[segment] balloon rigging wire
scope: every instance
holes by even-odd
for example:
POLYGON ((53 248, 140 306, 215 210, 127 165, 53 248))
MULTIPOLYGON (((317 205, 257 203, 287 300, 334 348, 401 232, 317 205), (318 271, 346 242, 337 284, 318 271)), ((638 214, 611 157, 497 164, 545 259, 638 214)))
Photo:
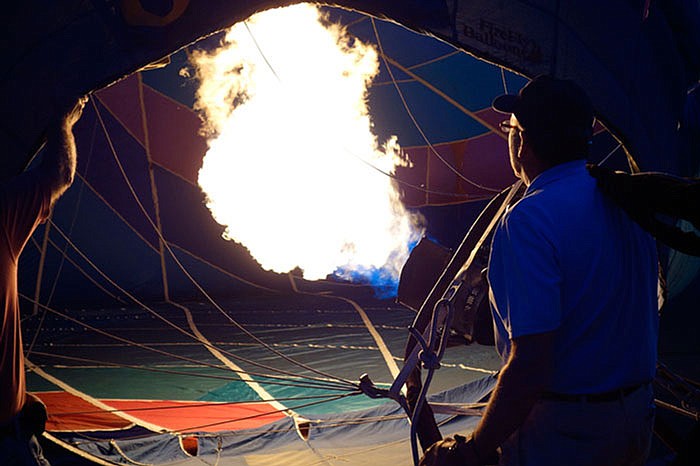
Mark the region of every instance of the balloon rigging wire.
MULTIPOLYGON (((46 301, 47 305, 51 303, 58 284, 60 275, 67 257, 65 253, 67 246, 66 244, 61 251, 61 262, 55 276, 49 297, 46 301)), ((82 201, 84 190, 84 185, 81 185, 78 194, 74 209, 68 234, 72 234, 75 224, 77 220, 79 207, 82 201)), ((89 169, 91 160, 94 153, 95 144, 98 126, 96 121, 93 126, 92 131, 90 146, 85 164, 85 172, 89 169)))
MULTIPOLYGON (((265 404, 268 402, 256 400, 242 400, 238 401, 201 401, 192 403, 186 402, 188 404, 180 406, 176 405, 123 408, 86 410, 67 412, 63 412, 51 414, 51 417, 62 417, 82 415, 109 413, 118 413, 122 412, 127 413, 161 411, 169 411, 183 409, 210 407, 224 407, 228 406, 265 404)), ((325 394, 321 395, 308 395, 293 397, 275 398, 279 401, 323 400, 333 398, 329 401, 336 401, 339 395, 337 394, 325 394)), ((232 418, 225 421, 232 423, 250 418, 246 417, 244 418, 232 418)), ((273 412, 265 412, 257 414, 259 416, 264 416, 277 413, 273 412)), ((359 392, 353 392, 352 394, 360 394, 359 392)), ((160 401, 158 400, 147 400, 150 401, 160 401)), ((174 402, 178 404, 184 402, 174 402)), ((351 394, 342 395, 346 396, 351 394)))
POLYGON ((429 60, 412 65, 407 67, 406 69, 411 70, 422 68, 432 64, 440 62, 454 56, 463 54, 461 50, 454 49, 454 50, 429 60))
MULTIPOLYGON (((191 363, 199 367, 204 367, 229 372, 252 374, 257 376, 275 380, 286 381, 304 379, 309 379, 313 381, 304 381, 303 384, 313 386, 313 388, 321 388, 331 390, 344 390, 355 389, 355 387, 349 387, 340 384, 333 379, 329 380, 320 379, 286 372, 250 361, 246 361, 268 370, 277 371, 289 377, 284 377, 273 375, 240 370, 232 370, 223 366, 205 362, 163 350, 119 336, 93 326, 43 304, 39 303, 39 306, 60 317, 83 327, 96 333, 126 344, 130 346, 139 348, 175 359, 191 363)), ((32 303, 32 299, 20 293, 20 297, 32 303)), ((67 356, 54 355, 57 357, 67 359, 72 358, 67 356)), ((108 364, 117 364, 106 361, 99 361, 108 364)), ((208 377, 204 373, 201 377, 208 377)))
POLYGON ((406 100, 395 78, 388 61, 388 58, 385 54, 374 17, 370 17, 370 21, 372 25, 378 48, 398 95, 407 114, 425 142, 428 146, 433 154, 451 171, 464 181, 479 189, 494 192, 499 192, 502 190, 487 187, 473 181, 465 176, 444 158, 434 147, 417 121, 406 100))
MULTIPOLYGON (((50 417, 60 417, 89 414, 142 411, 149 411, 181 409, 208 406, 224 406, 246 404, 265 404, 269 402, 258 400, 218 401, 204 401, 198 400, 201 402, 186 402, 187 406, 179 406, 175 405, 155 407, 116 408, 107 410, 103 409, 87 410, 52 413, 50 417)), ((225 380, 232 382, 242 382, 241 380, 231 377, 191 373, 183 371, 150 368, 145 366, 125 365, 114 363, 106 363, 117 368, 124 368, 176 375, 225 380)), ((276 398, 277 401, 307 400, 312 399, 319 400, 338 397, 338 393, 334 394, 324 394, 293 396, 282 398, 276 398)), ((265 383, 283 386, 288 386, 302 388, 318 389, 318 387, 270 382, 265 383)), ((62 356, 63 359, 102 363, 102 361, 95 361, 90 359, 62 356)), ((51 357, 56 355, 50 353, 36 352, 37 355, 51 357)), ((231 419, 232 422, 239 419, 231 419)), ((335 390, 331 388, 326 390, 335 390)), ((357 391, 347 392, 354 393, 357 391)))
MULTIPOLYGON (((369 418, 354 418, 329 422, 319 421, 312 421, 313 429, 317 430, 367 424, 375 424, 379 422, 402 421, 406 419, 404 413, 381 416, 376 416, 369 418)), ((362 394, 362 392, 358 391, 350 393, 330 396, 329 400, 322 400, 306 403, 292 407, 291 409, 298 409, 305 408, 339 400, 345 398, 362 394)), ((167 430, 162 432, 154 433, 156 436, 162 433, 179 434, 184 434, 191 430, 198 430, 206 428, 213 427, 231 422, 231 420, 227 420, 207 424, 189 427, 185 429, 171 430, 167 430)), ((279 413, 281 411, 271 411, 235 419, 235 421, 242 421, 279 413)), ((211 433, 219 437, 231 437, 244 434, 235 431, 211 433)), ((145 435, 138 435, 120 438, 126 440, 131 440, 155 436, 152 434, 145 435)), ((288 432, 296 430, 296 426, 291 428, 275 430, 266 430, 265 433, 276 432, 288 432)), ((97 442, 105 440, 103 439, 96 439, 83 435, 84 438, 88 438, 97 442)), ((398 444, 404 440, 397 440, 398 444)), ((207 437, 207 435, 202 435, 202 437, 207 437)))
MULTIPOLYGON (((396 377, 400 371, 395 361, 388 348, 364 310, 352 300, 339 297, 333 297, 333 299, 338 299, 347 302, 353 306, 360 316, 370 334, 377 344, 378 348, 384 359, 392 376, 396 377)), ((246 23, 246 28, 249 34, 257 48, 258 52, 263 58, 265 62, 268 66, 281 85, 283 84, 275 70, 263 51, 260 47, 251 30, 246 23)), ((359 157, 342 144, 344 151, 358 158, 375 169, 379 169, 368 162, 361 157, 359 157)), ((294 290, 296 291, 296 287, 293 282, 294 290)), ((385 172, 378 170, 382 173, 385 172)))
MULTIPOLYGON (((362 391, 356 391, 338 395, 333 395, 327 399, 308 402, 285 409, 274 410, 238 418, 233 420, 229 419, 205 424, 176 429, 165 429, 155 432, 130 436, 120 437, 120 440, 133 440, 142 439, 159 436, 163 434, 181 435, 187 433, 226 424, 234 421, 237 422, 259 418, 275 414, 280 414, 290 410, 295 410, 332 402, 353 396, 361 395, 362 391)), ((106 439, 92 437, 80 432, 75 432, 83 438, 87 439, 94 443, 104 442, 106 439)), ((235 435, 235 432, 227 433, 217 432, 212 434, 216 435, 217 437, 235 435)), ((296 430, 296 426, 292 428, 283 430, 285 432, 296 430)), ((264 432, 268 433, 271 431, 267 430, 264 432)), ((117 411, 125 412, 122 409, 117 411)))
MULTIPOLYGON (((432 64, 440 62, 456 55, 461 55, 463 52, 454 48, 452 51, 428 60, 421 62, 405 67, 406 70, 414 70, 419 69, 432 64)), ((390 78, 388 81, 374 82, 370 83, 372 87, 379 87, 383 86, 394 85, 390 78)), ((412 77, 402 79, 396 79, 396 83, 406 83, 413 82, 416 80, 412 77)))
MULTIPOLYGON (((150 372, 163 373, 198 378, 221 380, 232 382, 244 382, 240 378, 231 376, 208 374, 141 365, 119 363, 102 360, 35 351, 34 355, 76 362, 90 363, 98 368, 124 368, 150 372)), ((267 384, 301 388, 320 389, 336 391, 352 391, 345 387, 341 387, 331 380, 327 380, 328 384, 309 382, 304 380, 303 376, 289 377, 282 377, 270 374, 246 372, 259 377, 276 381, 265 380, 261 382, 267 384), (291 383, 297 379, 298 382, 291 383)), ((195 360, 193 366, 197 368, 210 368, 230 372, 222 366, 211 364, 202 364, 195 360)), ((142 349, 152 351, 152 347, 144 343, 142 349)), ((163 351, 167 355, 180 359, 176 354, 163 351)), ((131 341, 128 346, 135 346, 131 343, 139 344, 131 341)), ((79 366, 65 366, 69 368, 75 368, 79 366)), ((186 363, 194 360, 185 359, 186 363)), ((105 333, 111 338, 113 334, 105 333)))
MULTIPOLYGON (((263 413, 255 414, 238 418, 235 421, 240 421, 253 419, 268 416, 272 414, 279 414, 284 413, 289 410, 296 410, 309 407, 340 400, 349 397, 364 394, 359 390, 343 394, 335 395, 328 399, 313 401, 294 406, 284 409, 274 410, 263 413)), ((186 429, 174 429, 169 432, 176 434, 184 433, 184 431, 191 430, 200 430, 217 426, 229 423, 232 421, 228 420, 219 421, 195 426, 191 426, 186 429)))
MULTIPOLYGON (((319 430, 349 426, 369 424, 375 424, 380 422, 403 421, 406 419, 404 414, 388 414, 388 415, 357 418, 348 418, 340 420, 327 421, 321 420, 311 420, 314 430, 319 430)), ((190 433, 199 438, 219 437, 224 438, 236 437, 242 435, 249 435, 245 430, 230 430, 228 431, 190 433)), ((156 432, 120 437, 120 440, 132 440, 141 439, 159 436, 163 434, 191 434, 180 429, 181 430, 164 430, 156 432)), ((94 444, 104 442, 105 438, 94 437, 82 431, 72 431, 75 435, 87 440, 80 443, 85 444, 90 443, 94 444)), ((287 433, 297 431, 297 426, 292 427, 271 429, 265 428, 265 434, 276 433, 287 433)), ((343 398, 360 394, 359 392, 337 396, 332 396, 333 400, 329 400, 329 402, 335 401, 339 398, 343 398)), ((321 401, 316 403, 311 403, 295 407, 294 409, 304 408, 313 405, 320 405, 325 401, 321 401)), ((404 442, 404 440, 396 440, 389 445, 396 444, 404 442)), ((276 413, 268 412, 257 416, 259 417, 276 413)), ((187 431, 195 429, 197 427, 188 427, 187 431)), ((382 448, 382 446, 378 446, 373 448, 382 448)), ((245 420, 242 418, 235 421, 245 420)))
MULTIPOLYGON (((429 190, 423 186, 415 185, 399 178, 394 174, 383 170, 364 158, 358 155, 349 149, 343 144, 342 149, 349 154, 360 161, 381 174, 392 179, 398 183, 428 194, 440 195, 444 196, 464 198, 470 198, 468 194, 448 192, 429 190)), ((272 65, 257 41, 252 31, 246 22, 244 22, 245 27, 258 51, 261 56, 279 83, 283 82, 272 65)), ((491 191, 500 192, 500 190, 493 190, 489 188, 482 187, 482 189, 491 191)))
MULTIPOLYGON (((236 359, 264 369, 278 372, 278 373, 295 377, 299 375, 293 373, 262 364, 234 354, 222 349, 217 348, 210 343, 201 341, 191 334, 162 316, 122 288, 117 284, 103 272, 81 251, 77 247, 62 231, 58 226, 54 224, 54 228, 75 251, 92 267, 96 270, 98 274, 116 288, 118 289, 142 308, 157 318, 181 333, 206 346, 211 346, 236 359)), ((120 340, 126 343, 131 341, 112 335, 110 335, 106 332, 91 328, 94 330, 120 340)), ((319 380, 325 383, 327 379, 318 379, 317 377, 305 376, 308 380, 319 380)), ((74 319, 69 319, 81 325, 86 325, 74 319)), ((173 356, 172 354, 163 351, 159 351, 160 353, 173 356)), ((24 298, 32 302, 34 301, 26 297, 24 298)), ((331 376, 330 379, 338 380, 331 376)), ((356 386, 352 385, 353 389, 356 386)))
MULTIPOLYGON (((46 301, 47 306, 51 303, 64 265, 67 257, 66 252, 67 245, 65 245, 60 255, 61 259, 55 275, 49 296, 46 301)), ((40 333, 47 313, 46 309, 44 309, 39 323, 35 331, 30 344, 26 352, 26 356, 30 355, 40 333)), ((87 158, 87 164, 88 166, 94 150, 97 128, 96 123, 93 128, 90 147, 87 158)), ((73 214, 70 225, 69 234, 71 233, 75 225, 77 218, 78 209, 74 208, 73 214)), ((81 184, 76 205, 80 205, 84 188, 81 184)), ((50 223, 46 223, 45 228, 47 233, 46 240, 51 241, 48 236, 48 232, 50 227, 50 223)), ((39 248, 38 242, 32 237, 33 243, 39 248)), ((40 286, 40 279, 38 275, 37 280, 37 287, 40 286)), ((38 291, 34 299, 39 300, 38 291)))
MULTIPOLYGON (((237 360, 245 362, 254 366, 282 374, 295 377, 299 375, 291 372, 276 368, 239 356, 228 351, 217 347, 206 341, 202 341, 192 334, 178 326, 139 300, 127 291, 122 288, 110 278, 85 256, 57 225, 53 224, 54 229, 69 243, 74 250, 106 280, 112 285, 123 293, 143 309, 177 331, 207 347, 211 347, 237 360)), ((93 330, 124 342, 128 343, 131 341, 91 327, 89 327, 93 330)), ((319 380, 325 383, 329 382, 325 379, 321 379, 311 376, 303 376, 310 380, 319 380)), ((58 314, 83 326, 87 325, 74 319, 69 318, 63 314, 58 314)), ((346 382, 331 376, 328 378, 334 380, 339 384, 346 382)), ((170 353, 153 349, 153 350, 162 354, 169 355, 175 357, 170 353)), ((24 298, 32 302, 28 297, 24 298)), ((356 386, 351 384, 352 389, 356 386)), ((53 311, 55 314, 59 311, 53 311)), ((239 371, 244 373, 247 371, 239 371)))
MULTIPOLYGON (((93 98, 91 100, 97 116, 101 124, 113 156, 122 176, 134 199, 141 210, 144 216, 163 243, 165 247, 174 261, 191 282, 215 308, 235 326, 253 340, 259 343, 266 349, 292 364, 309 371, 328 378, 333 378, 354 387, 358 384, 343 378, 337 377, 297 361, 275 349, 253 334, 229 315, 204 289, 198 282, 186 269, 179 260, 162 234, 154 224, 135 191, 120 161, 98 108, 93 98)), ((194 335, 189 333, 173 324, 168 322, 171 325, 208 347, 216 349, 212 344, 203 342, 194 335)), ((231 356, 239 358, 222 350, 222 352, 231 356)), ((279 370, 266 367, 269 370, 279 370)), ((247 362, 252 363, 249 359, 247 362)))
POLYGON ((618 145, 611 150, 601 161, 596 164, 596 165, 601 166, 621 147, 622 147, 622 143, 618 143, 618 145))
MULTIPOLYGON (((366 418, 352 418, 330 422, 326 422, 322 420, 312 420, 314 430, 318 430, 368 424, 374 424, 381 422, 401 421, 405 420, 404 414, 389 414, 391 415, 377 416, 366 418)), ((151 433, 120 437, 120 440, 133 440, 154 437, 164 434, 178 434, 183 435, 190 434, 199 438, 227 438, 236 437, 242 435, 249 435, 247 431, 242 430, 234 430, 214 432, 200 432, 194 433, 178 431, 169 431, 165 430, 151 433)), ((80 442, 83 444, 104 442, 105 438, 94 437, 87 434, 83 431, 72 431, 73 434, 88 441, 80 442)), ((287 433, 297 431, 297 426, 283 428, 265 429, 265 434, 278 433, 287 433)), ((406 440, 397 440, 388 444, 384 444, 377 447, 372 447, 366 451, 404 442, 406 440)))
POLYGON ((502 82, 503 86, 504 94, 508 94, 508 88, 506 80, 505 71, 504 67, 500 66, 499 66, 502 82))
MULTIPOLYGON (((383 170, 364 158, 358 155, 343 145, 343 150, 374 170, 392 179, 398 183, 428 194, 432 194, 444 196, 466 198, 470 198, 469 194, 457 193, 451 193, 440 191, 435 191, 428 189, 423 186, 415 185, 399 178, 394 174, 383 170)), ((278 82, 282 83, 282 81, 257 41, 247 22, 244 22, 245 27, 260 55, 263 59, 278 82)), ((479 188, 489 191, 499 192, 501 191, 479 186, 470 181, 465 179, 465 180, 479 188)), ((444 163, 450 165, 444 159, 444 163)), ((424 138, 427 142, 427 138, 424 135, 424 138)), ((409 114, 412 120, 414 118, 409 114)), ((414 119, 414 124, 417 124, 414 119)), ((409 109, 404 105, 407 110, 409 109)))
POLYGON ((249 26, 247 21, 243 21, 244 26, 249 34, 253 42, 259 53, 277 80, 277 81, 281 83, 281 79, 270 62, 269 63, 267 56, 263 52, 255 36, 252 32, 249 26))
MULTIPOLYGON (((149 366, 129 364, 71 356, 35 351, 34 355, 60 359, 69 361, 91 363, 99 368, 123 368, 149 372, 161 373, 214 380, 224 380, 232 383, 246 382, 237 377, 191 372, 172 369, 167 369, 149 366)), ((319 389, 334 391, 354 391, 347 388, 336 385, 334 381, 329 380, 327 384, 310 382, 303 380, 303 376, 296 377, 282 377, 269 374, 242 371, 238 371, 271 380, 265 380, 259 382, 271 385, 285 386, 298 388, 319 389), (298 379, 298 383, 293 381, 298 379)), ((205 367, 230 372, 232 371, 222 366, 203 364, 195 364, 195 367, 200 368, 205 367)), ((153 347, 143 344, 142 348, 151 351, 153 347)), ((166 352, 162 352, 172 357, 177 358, 177 354, 166 352)), ((193 362, 193 360, 185 359, 186 362, 193 362)), ((131 342, 128 346, 134 346, 131 342)))
MULTIPOLYGON (((291 348, 322 349, 343 349, 359 351, 376 351, 376 347, 371 346, 349 345, 327 345, 310 343, 306 344, 292 343, 274 343, 275 347, 291 348)), ((99 348, 128 348, 129 344, 109 343, 97 343, 93 344, 81 343, 55 343, 50 345, 54 348, 74 349, 88 347, 99 348)), ((200 344, 197 342, 163 342, 155 341, 147 344, 154 346, 189 347, 200 344)), ((220 342, 221 345, 227 347, 246 348, 250 349, 259 347, 258 343, 224 342, 220 342)), ((128 330, 137 331, 147 331, 154 330, 150 327, 128 327, 128 330)), ((444 367, 457 367, 468 370, 469 366, 451 364, 444 367)), ((364 328, 364 326, 359 326, 356 328, 364 328)))
MULTIPOLYGON (((122 304, 126 304, 126 302, 118 296, 109 291, 92 277, 74 260, 64 252, 61 252, 63 248, 58 245, 51 239, 49 239, 49 244, 55 249, 63 254, 66 260, 74 267, 89 281, 96 287, 116 301, 122 304)), ((40 247, 38 242, 32 237, 32 243, 38 250, 40 247)), ((22 321, 25 321, 33 316, 25 316, 22 321)))
MULTIPOLYGON (((125 225, 129 227, 133 234, 140 238, 143 243, 157 253, 158 249, 154 247, 145 239, 141 233, 132 226, 111 204, 108 200, 104 198, 96 188, 92 186, 88 180, 83 177, 79 172, 75 174, 92 192, 103 204, 111 210, 113 214, 119 218, 125 225)), ((274 293, 278 293, 278 291, 250 281, 218 266, 196 255, 189 251, 169 242, 169 245, 178 249, 184 253, 197 260, 236 280, 259 289, 265 290, 274 293)), ((116 300, 123 303, 122 299, 115 296, 105 290, 98 284, 92 281, 107 294, 111 296, 116 300)), ((192 186, 195 186, 190 180, 184 180, 192 186)), ((81 271, 88 279, 92 280, 86 273, 81 271)), ((72 263, 80 270, 78 265, 73 262, 72 263)), ((60 249, 57 245, 55 249, 60 249)))

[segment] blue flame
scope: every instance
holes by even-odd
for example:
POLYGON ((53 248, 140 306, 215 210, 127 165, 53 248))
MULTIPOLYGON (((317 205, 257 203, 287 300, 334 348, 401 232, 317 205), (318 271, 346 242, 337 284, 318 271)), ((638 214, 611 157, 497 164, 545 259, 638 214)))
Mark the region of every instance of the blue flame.
POLYGON ((334 271, 333 276, 350 282, 356 284, 365 284, 370 285, 373 289, 375 296, 380 299, 387 299, 396 298, 398 291, 399 277, 395 276, 392 272, 384 268, 368 267, 356 267, 352 269, 340 267, 334 271))
MULTIPOLYGON (((355 284, 363 284, 370 285, 373 289, 375 296, 380 299, 387 299, 396 298, 398 294, 399 278, 399 274, 389 267, 377 267, 355 266, 344 266, 336 269, 332 275, 336 278, 348 281, 355 284)), ((409 255, 421 239, 419 238, 410 241, 408 247, 409 255)))

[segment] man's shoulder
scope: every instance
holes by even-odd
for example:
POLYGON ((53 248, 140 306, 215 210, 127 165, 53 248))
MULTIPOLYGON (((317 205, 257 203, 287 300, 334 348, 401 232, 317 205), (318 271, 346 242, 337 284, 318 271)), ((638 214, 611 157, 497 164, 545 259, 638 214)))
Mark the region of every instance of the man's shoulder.
POLYGON ((552 230, 552 217, 545 206, 535 198, 522 198, 505 212, 498 225, 496 232, 496 236, 502 239, 508 238, 507 241, 514 241, 518 238, 527 238, 534 237, 549 236, 548 232, 552 230))
POLYGON ((521 200, 519 207, 526 210, 537 211, 562 210, 572 209, 594 199, 596 188, 596 184, 594 179, 584 171, 571 171, 566 175, 549 181, 540 185, 534 183, 531 188, 521 200))
POLYGON ((529 193, 508 208, 504 216, 506 222, 526 221, 528 219, 540 217, 546 214, 551 201, 555 201, 557 197, 553 197, 543 190, 536 190, 529 193))
POLYGON ((594 198, 595 183, 588 180, 575 177, 557 180, 531 190, 505 213, 501 223, 501 228, 522 228, 540 231, 543 235, 547 232, 558 232, 572 223, 583 221, 581 217, 589 215, 594 198))
POLYGON ((40 171, 35 169, 30 169, 4 181, 0 182, 0 203, 5 211, 8 208, 22 208, 22 206, 37 203, 43 203, 46 201, 50 201, 51 193, 44 180, 40 171))

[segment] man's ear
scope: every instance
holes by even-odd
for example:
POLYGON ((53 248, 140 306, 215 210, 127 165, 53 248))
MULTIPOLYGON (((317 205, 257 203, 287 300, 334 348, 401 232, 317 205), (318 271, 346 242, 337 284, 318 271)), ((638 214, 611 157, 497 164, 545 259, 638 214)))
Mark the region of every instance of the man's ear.
POLYGON ((516 154, 518 159, 522 159, 523 153, 525 149, 529 144, 529 138, 526 134, 525 132, 521 132, 520 135, 520 144, 517 150, 517 154, 516 154))

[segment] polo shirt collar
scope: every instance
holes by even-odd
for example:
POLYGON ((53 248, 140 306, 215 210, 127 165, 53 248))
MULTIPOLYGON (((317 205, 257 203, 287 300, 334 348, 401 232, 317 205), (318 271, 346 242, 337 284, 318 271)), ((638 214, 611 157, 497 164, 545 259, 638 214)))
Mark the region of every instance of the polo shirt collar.
POLYGON ((528 194, 543 187, 548 184, 561 179, 572 175, 581 170, 585 170, 585 160, 581 159, 582 160, 576 160, 559 164, 546 170, 537 176, 526 190, 525 194, 528 194))

